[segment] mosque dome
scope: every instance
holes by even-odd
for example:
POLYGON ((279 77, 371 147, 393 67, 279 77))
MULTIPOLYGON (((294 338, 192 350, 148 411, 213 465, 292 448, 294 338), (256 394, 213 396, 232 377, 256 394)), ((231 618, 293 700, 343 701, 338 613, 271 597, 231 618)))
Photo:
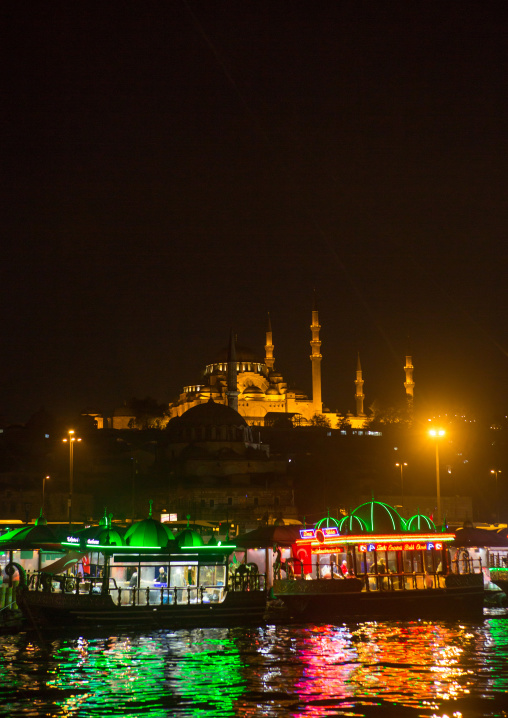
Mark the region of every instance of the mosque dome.
POLYGON ((204 400, 212 398, 213 396, 217 397, 220 396, 220 393, 216 386, 206 385, 201 388, 199 392, 199 398, 204 400))
POLYGON ((299 388, 292 388, 287 390, 290 391, 294 393, 295 397, 295 399, 306 399, 308 398, 304 391, 299 388))
POLYGON ((273 386, 271 386, 265 391, 266 395, 279 395, 279 392, 277 388, 273 386))
POLYGON ((215 402, 211 398, 208 401, 190 408, 180 416, 170 421, 168 425, 170 440, 179 443, 227 441, 232 442, 239 442, 252 441, 251 431, 245 420, 239 413, 229 406, 215 402))
POLYGON ((178 419, 179 424, 182 425, 199 427, 204 426, 218 426, 222 425, 237 426, 247 426, 245 419, 236 411, 228 406, 214 402, 212 399, 204 403, 197 405, 189 409, 181 415, 178 419))
POLYGON ((242 396, 246 398, 259 398, 264 395, 264 391, 259 387, 252 385, 248 385, 244 390, 242 396))

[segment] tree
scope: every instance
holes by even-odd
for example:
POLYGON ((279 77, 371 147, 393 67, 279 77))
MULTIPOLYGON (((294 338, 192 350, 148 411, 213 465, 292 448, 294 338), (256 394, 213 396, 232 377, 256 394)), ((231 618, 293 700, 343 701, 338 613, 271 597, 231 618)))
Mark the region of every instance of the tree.
POLYGON ((166 406, 158 403, 155 399, 148 397, 141 399, 132 397, 128 403, 128 407, 132 410, 136 420, 129 422, 129 428, 149 429, 152 428, 161 429, 167 424, 166 406))
POLYGON ((310 421, 311 426, 315 427, 326 428, 331 428, 331 423, 329 419, 323 414, 315 413, 312 417, 310 421))

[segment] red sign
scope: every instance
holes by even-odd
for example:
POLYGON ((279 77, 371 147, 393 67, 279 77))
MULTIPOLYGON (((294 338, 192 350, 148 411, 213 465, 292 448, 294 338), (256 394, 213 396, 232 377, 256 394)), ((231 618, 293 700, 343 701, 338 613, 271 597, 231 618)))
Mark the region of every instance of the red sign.
POLYGON ((391 543, 361 544, 357 545, 360 552, 377 551, 393 551, 397 552, 404 551, 417 551, 438 550, 442 550, 443 546, 443 542, 421 542, 418 541, 414 542, 399 543, 395 544, 391 543))

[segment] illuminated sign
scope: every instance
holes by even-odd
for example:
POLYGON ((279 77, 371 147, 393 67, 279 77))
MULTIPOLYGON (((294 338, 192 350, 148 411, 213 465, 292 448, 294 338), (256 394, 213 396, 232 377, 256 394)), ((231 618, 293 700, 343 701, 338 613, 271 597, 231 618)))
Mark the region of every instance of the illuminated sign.
POLYGON ((67 539, 68 542, 71 543, 79 544, 80 540, 79 538, 71 536, 68 536, 67 539))
POLYGON ((338 536, 339 534, 337 527, 331 527, 329 528, 323 528, 322 530, 325 537, 338 536))
POLYGON ((443 546, 442 542, 426 542, 414 541, 416 542, 398 543, 390 543, 392 542, 383 543, 359 544, 357 549, 361 552, 380 551, 409 551, 442 550, 443 546))
POLYGON ((323 531, 319 529, 315 532, 315 536, 316 540, 320 543, 322 543, 325 541, 325 537, 323 531))
POLYGON ((99 545, 99 540, 97 539, 88 539, 87 544, 99 545))
POLYGON ((302 539, 313 539, 315 534, 314 533, 314 529, 300 529, 300 535, 302 539))

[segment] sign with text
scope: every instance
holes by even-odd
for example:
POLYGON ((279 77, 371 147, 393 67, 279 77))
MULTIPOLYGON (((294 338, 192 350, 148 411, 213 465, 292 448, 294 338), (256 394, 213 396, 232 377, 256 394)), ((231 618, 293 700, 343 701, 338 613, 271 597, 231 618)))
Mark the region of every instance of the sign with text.
POLYGON ((426 542, 412 541, 414 542, 392 543, 388 542, 384 543, 372 543, 360 544, 358 548, 360 552, 381 551, 421 551, 434 550, 439 551, 443 549, 443 542, 426 542))

